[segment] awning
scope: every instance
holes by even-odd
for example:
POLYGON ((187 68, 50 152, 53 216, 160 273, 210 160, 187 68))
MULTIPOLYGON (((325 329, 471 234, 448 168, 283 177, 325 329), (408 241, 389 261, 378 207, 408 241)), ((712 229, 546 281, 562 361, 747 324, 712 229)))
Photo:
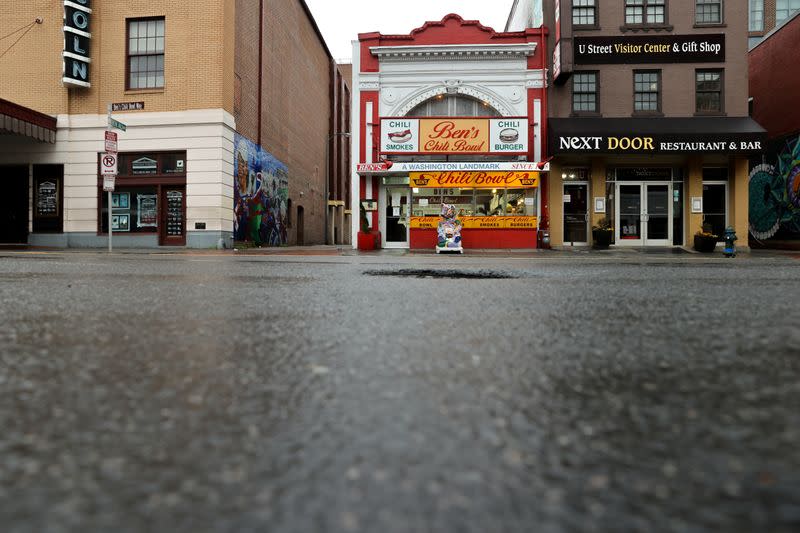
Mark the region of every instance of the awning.
POLYGON ((747 153, 762 152, 766 139, 766 131, 750 117, 681 117, 677 118, 649 117, 626 118, 554 118, 549 120, 549 146, 551 154, 578 153, 638 153, 661 154, 721 153, 747 153))
POLYGON ((6 100, 0 99, 0 134, 12 134, 25 136, 43 142, 56 143, 56 118, 33 110, 6 100))

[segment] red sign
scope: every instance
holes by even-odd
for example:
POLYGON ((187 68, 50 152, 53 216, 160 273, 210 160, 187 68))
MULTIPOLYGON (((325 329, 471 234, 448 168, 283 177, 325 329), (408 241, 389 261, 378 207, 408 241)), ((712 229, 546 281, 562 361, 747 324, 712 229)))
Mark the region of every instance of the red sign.
POLYGON ((116 132, 109 131, 105 131, 105 151, 109 153, 116 153, 118 150, 118 136, 116 132))
POLYGON ((357 165, 357 172, 380 172, 389 170, 389 165, 385 163, 361 163, 357 165))

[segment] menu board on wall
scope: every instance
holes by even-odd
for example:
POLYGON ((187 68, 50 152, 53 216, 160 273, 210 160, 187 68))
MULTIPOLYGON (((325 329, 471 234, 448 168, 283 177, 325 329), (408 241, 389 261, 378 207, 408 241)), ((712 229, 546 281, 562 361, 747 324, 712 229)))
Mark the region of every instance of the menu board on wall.
POLYGON ((167 197, 167 225, 166 232, 168 236, 181 236, 183 233, 183 193, 180 191, 167 191, 166 195, 167 197))
POLYGON ((37 190, 36 213, 38 217, 57 217, 59 213, 58 208, 58 187, 56 183, 52 181, 43 181, 38 184, 37 190))
POLYGON ((138 210, 137 227, 153 227, 157 226, 157 195, 141 194, 137 194, 138 210))

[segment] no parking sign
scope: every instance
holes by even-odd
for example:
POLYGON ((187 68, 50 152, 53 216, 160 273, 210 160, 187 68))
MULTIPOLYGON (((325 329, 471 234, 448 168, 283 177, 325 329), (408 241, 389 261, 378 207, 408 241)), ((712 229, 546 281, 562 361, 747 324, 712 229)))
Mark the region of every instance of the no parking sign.
POLYGON ((101 155, 101 174, 103 177, 103 191, 114 191, 115 185, 115 178, 117 174, 117 154, 113 153, 105 153, 101 155))
POLYGON ((117 154, 113 153, 102 153, 101 156, 101 176, 116 176, 118 172, 117 171, 117 154))

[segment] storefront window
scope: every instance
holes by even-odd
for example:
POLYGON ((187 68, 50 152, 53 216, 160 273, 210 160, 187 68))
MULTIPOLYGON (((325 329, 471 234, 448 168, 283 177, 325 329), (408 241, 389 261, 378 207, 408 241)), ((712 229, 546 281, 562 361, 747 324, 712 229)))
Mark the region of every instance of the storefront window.
POLYGON ((506 206, 505 193, 503 189, 478 189, 475 194, 476 202, 476 216, 503 216, 506 206))
POLYGON ((473 195, 473 189, 440 189, 442 192, 442 203, 454 205, 458 216, 461 217, 474 215, 473 195))
POLYGON ((502 189, 428 188, 412 188, 412 216, 439 216, 442 203, 454 205, 459 217, 486 216, 537 216, 538 201, 537 188, 502 189))
MULTIPOLYGON (((112 194, 112 227, 114 232, 133 233, 153 233, 157 231, 158 221, 158 196, 156 187, 117 187, 112 194)), ((101 196, 102 201, 101 218, 101 233, 108 233, 108 194, 104 192, 101 196)))

